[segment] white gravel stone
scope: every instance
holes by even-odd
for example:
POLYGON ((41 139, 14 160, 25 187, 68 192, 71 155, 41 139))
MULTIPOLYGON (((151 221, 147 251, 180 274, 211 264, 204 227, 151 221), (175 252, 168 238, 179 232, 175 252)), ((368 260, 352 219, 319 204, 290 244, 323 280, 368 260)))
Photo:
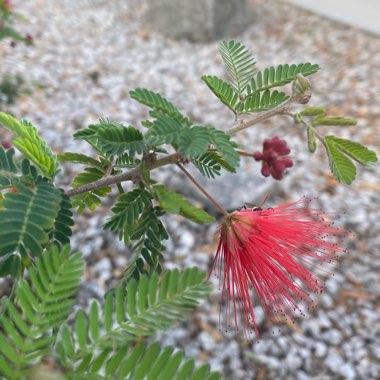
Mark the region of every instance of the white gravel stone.
POLYGON ((315 352, 315 356, 319 358, 321 358, 325 357, 328 349, 325 343, 321 342, 316 342, 314 345, 315 352))
POLYGON ((110 279, 112 267, 110 259, 108 257, 104 257, 96 263, 95 264, 92 269, 102 280, 107 281, 110 279))
POLYGON ((215 340, 208 332, 204 331, 198 335, 199 342, 203 348, 205 350, 210 352, 211 351, 215 348, 216 344, 215 340))
POLYGON ((323 340, 326 342, 331 344, 332 345, 338 345, 341 343, 342 339, 342 335, 338 330, 334 329, 326 331, 322 336, 323 340))
POLYGON ((335 373, 339 373, 340 369, 344 362, 343 358, 341 356, 338 352, 338 351, 333 348, 329 348, 328 350, 328 354, 325 361, 326 366, 328 367, 331 372, 335 373))

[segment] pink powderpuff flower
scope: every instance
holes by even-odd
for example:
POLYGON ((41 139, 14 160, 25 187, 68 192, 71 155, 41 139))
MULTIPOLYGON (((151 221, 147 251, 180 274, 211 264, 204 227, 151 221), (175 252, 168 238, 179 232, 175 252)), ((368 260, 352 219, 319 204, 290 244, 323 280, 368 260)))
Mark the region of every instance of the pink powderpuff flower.
POLYGON ((347 233, 344 229, 334 227, 328 214, 317 208, 309 208, 308 204, 314 199, 304 198, 295 202, 264 210, 260 209, 240 209, 228 215, 219 229, 220 238, 213 266, 223 283, 221 301, 226 300, 226 328, 230 327, 233 320, 236 331, 239 331, 238 311, 242 313, 241 320, 245 333, 254 331, 259 336, 250 289, 253 289, 264 311, 271 316, 279 315, 293 320, 299 314, 303 315, 302 306, 311 307, 313 302, 310 292, 319 293, 324 289, 324 282, 311 272, 308 268, 316 268, 325 263, 331 263, 346 250, 336 242, 338 236, 347 233))

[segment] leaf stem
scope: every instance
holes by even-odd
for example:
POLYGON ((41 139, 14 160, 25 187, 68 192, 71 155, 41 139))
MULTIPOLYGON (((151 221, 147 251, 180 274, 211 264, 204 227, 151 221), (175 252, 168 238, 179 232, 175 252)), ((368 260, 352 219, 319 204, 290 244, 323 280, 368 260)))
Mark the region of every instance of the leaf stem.
POLYGON ((208 200, 209 199, 212 204, 223 213, 223 215, 227 217, 229 215, 227 211, 210 195, 194 177, 187 171, 181 163, 177 162, 176 164, 180 169, 190 180, 205 196, 208 200))
POLYGON ((238 120, 230 129, 226 131, 226 133, 232 135, 237 133, 254 125, 274 116, 283 114, 288 112, 290 104, 294 101, 291 97, 287 101, 267 111, 258 113, 259 114, 253 114, 242 120, 238 120))
POLYGON ((251 158, 253 157, 253 153, 251 153, 244 151, 240 150, 236 150, 237 153, 241 156, 249 157, 251 158))
MULTIPOLYGON (((66 191, 66 195, 71 196, 83 193, 89 191, 105 187, 125 181, 132 180, 141 179, 142 175, 140 166, 127 172, 122 173, 115 175, 110 175, 103 178, 99 180, 86 184, 79 187, 70 189, 66 191)), ((146 165, 146 169, 151 170, 163 166, 177 162, 181 157, 181 153, 174 153, 164 157, 155 161, 151 162, 146 165)))

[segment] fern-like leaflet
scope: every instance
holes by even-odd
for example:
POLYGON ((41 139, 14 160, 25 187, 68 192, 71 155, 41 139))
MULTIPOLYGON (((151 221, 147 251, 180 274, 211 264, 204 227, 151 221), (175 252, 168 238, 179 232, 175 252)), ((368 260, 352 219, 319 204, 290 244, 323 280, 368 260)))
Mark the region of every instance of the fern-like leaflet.
POLYGON ((319 70, 319 65, 308 63, 293 64, 289 65, 287 64, 281 65, 281 64, 275 67, 266 68, 262 71, 258 71, 255 76, 249 82, 247 89, 247 96, 251 96, 257 92, 264 91, 274 87, 282 86, 291 82, 294 80, 297 74, 301 74, 306 77, 315 73, 319 70))
POLYGON ((53 228, 49 235, 51 241, 60 245, 70 244, 70 239, 72 232, 71 228, 74 224, 72 210, 71 212, 72 205, 69 197, 61 190, 61 195, 62 199, 60 203, 60 207, 56 218, 55 219, 53 228))
POLYGON ((191 161, 198 170, 205 176, 210 178, 214 178, 220 175, 221 169, 225 169, 227 171, 234 173, 236 170, 232 167, 221 157, 217 151, 209 151, 201 156, 193 158, 191 161))
POLYGON ((54 223, 59 211, 60 204, 62 200, 61 192, 52 185, 48 183, 41 183, 33 188, 28 188, 20 184, 16 185, 16 192, 9 192, 5 195, 0 213, 0 255, 18 252, 24 257, 38 255, 42 250, 43 245, 48 242, 49 238, 48 232, 54 227, 54 223))
POLYGON ((37 130, 30 122, 24 121, 21 122, 10 115, 2 112, 0 112, 0 123, 15 133, 16 137, 12 141, 13 145, 17 148, 40 169, 43 174, 50 178, 54 177, 58 171, 58 161, 56 156, 52 151, 48 144, 40 137, 37 130))
POLYGON ((186 124, 190 125, 189 119, 185 116, 169 101, 161 95, 150 90, 142 88, 137 88, 134 90, 130 91, 131 98, 136 100, 145 105, 151 108, 155 111, 151 116, 157 117, 162 116, 166 116, 173 119, 186 124))
POLYGON ((162 252, 165 248, 161 241, 169 238, 166 231, 158 216, 160 212, 157 208, 153 208, 151 194, 144 189, 139 188, 132 191, 120 195, 116 203, 112 209, 113 214, 105 223, 103 227, 119 233, 119 238, 122 238, 126 244, 133 242, 132 252, 133 256, 128 264, 126 271, 126 278, 133 277, 138 278, 141 273, 147 273, 147 269, 146 265, 154 271, 161 271, 160 261, 162 260, 162 252))
POLYGON ((42 254, 36 261, 35 268, 29 267, 29 280, 19 279, 14 294, 14 299, 6 298, 2 299, 2 311, 0 315, 0 374, 7 379, 20 379, 25 378, 26 369, 36 363, 43 357, 52 354, 52 349, 55 339, 54 331, 68 316, 74 303, 73 295, 77 292, 83 272, 84 261, 79 253, 71 254, 69 246, 66 246, 61 250, 54 246, 42 254))
POLYGON ((201 78, 216 96, 226 105, 235 113, 235 106, 239 99, 239 97, 232 86, 216 76, 205 75, 201 78))
POLYGON ((219 374, 210 372, 207 366, 195 368, 194 361, 185 359, 182 352, 178 351, 174 352, 171 347, 161 348, 158 343, 148 346, 145 342, 134 344, 145 336, 149 336, 159 329, 166 329, 185 317, 184 311, 193 310, 208 293, 211 286, 204 281, 205 275, 196 268, 191 268, 181 272, 177 270, 169 271, 159 277, 156 273, 151 276, 143 275, 138 280, 132 279, 128 282, 127 287, 120 285, 106 296, 103 309, 96 300, 91 303, 89 314, 79 311, 76 316, 74 333, 66 324, 61 327, 57 342, 57 351, 63 367, 76 378, 107 378, 111 376, 116 379, 132 378, 137 379, 142 378, 154 380, 158 378, 183 379, 219 379, 219 374))
POLYGON ((137 242, 132 250, 134 255, 128 264, 125 273, 125 279, 127 280, 132 277, 139 278, 140 274, 153 272, 162 273, 161 262, 163 258, 162 252, 166 249, 162 242, 162 241, 168 239, 169 237, 167 232, 159 217, 163 214, 159 208, 147 207, 144 211, 133 227, 133 230, 129 231, 130 239, 137 242))
MULTIPOLYGON (((113 231, 121 231, 124 236, 128 236, 128 231, 129 227, 134 225, 138 218, 145 208, 151 206, 151 197, 150 193, 143 189, 138 188, 126 193, 121 194, 112 209, 113 215, 105 222, 104 227, 105 229, 109 229, 113 231), (124 230, 127 230, 125 233, 124 230)), ((127 244, 129 240, 128 238, 127 244)))
POLYGON ((83 139, 93 146, 99 153, 105 157, 109 158, 114 156, 118 156, 126 152, 131 156, 142 153, 145 149, 145 144, 142 133, 137 129, 131 126, 126 127, 126 126, 112 122, 106 119, 100 119, 99 124, 94 124, 84 129, 78 131, 73 135, 77 139, 83 139))
MULTIPOLYGON (((98 189, 75 195, 71 197, 73 207, 78 207, 78 211, 79 213, 83 212, 86 208, 93 210, 102 203, 99 197, 103 197, 113 190, 109 187, 103 187, 98 189)), ((106 172, 106 168, 100 169, 92 167, 86 167, 84 171, 78 174, 74 179, 71 185, 74 188, 99 180, 105 176, 106 172)))
POLYGON ((232 86, 239 98, 243 97, 247 86, 254 73, 255 60, 251 54, 245 46, 238 42, 232 40, 230 41, 222 41, 219 45, 219 51, 229 73, 231 80, 232 86))
POLYGON ((247 96, 244 101, 240 102, 236 105, 236 112, 240 113, 259 112, 264 111, 279 105, 283 103, 290 98, 283 92, 275 90, 271 92, 268 90, 266 90, 262 93, 258 91, 251 96, 247 96))

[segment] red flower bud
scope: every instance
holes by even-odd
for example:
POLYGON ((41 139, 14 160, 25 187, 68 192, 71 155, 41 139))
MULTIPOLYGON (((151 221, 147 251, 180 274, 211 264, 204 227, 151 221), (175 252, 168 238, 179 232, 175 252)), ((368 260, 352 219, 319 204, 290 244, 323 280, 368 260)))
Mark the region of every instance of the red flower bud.
POLYGON ((10 142, 6 141, 1 141, 1 146, 2 144, 3 148, 8 149, 10 149, 12 146, 10 142))
POLYGON ((278 136, 275 136, 271 138, 266 138, 263 142, 263 152, 255 152, 252 154, 253 158, 257 161, 263 161, 262 168, 261 172, 263 176, 267 177, 270 175, 275 179, 280 180, 284 177, 284 173, 288 167, 289 168, 293 166, 293 162, 290 157, 283 157, 290 153, 290 149, 285 140, 280 139, 278 136))

